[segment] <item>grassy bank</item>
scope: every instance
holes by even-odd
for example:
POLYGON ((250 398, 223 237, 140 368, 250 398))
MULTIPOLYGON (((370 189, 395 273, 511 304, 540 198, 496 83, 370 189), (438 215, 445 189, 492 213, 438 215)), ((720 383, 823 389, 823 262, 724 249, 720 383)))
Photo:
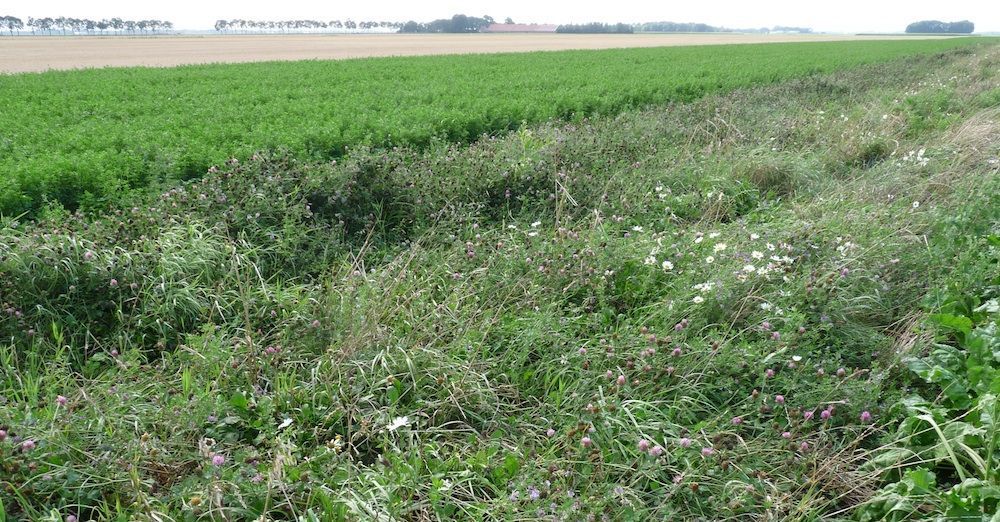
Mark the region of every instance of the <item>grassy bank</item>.
MULTIPOLYGON (((99 218, 46 210, 34 224, 4 220, 0 234, 0 359, 1 499, 9 520, 75 515, 83 519, 177 520, 706 519, 920 518, 928 508, 944 515, 953 486, 973 477, 994 488, 995 481, 930 439, 928 452, 887 453, 910 445, 897 429, 914 415, 902 405, 915 393, 944 408, 935 423, 960 410, 981 412, 991 402, 941 404, 933 374, 915 373, 934 342, 955 344, 953 329, 925 320, 929 313, 962 314, 945 295, 974 295, 986 302, 997 285, 994 241, 1000 216, 997 70, 1000 56, 995 46, 907 58, 702 98, 698 101, 595 119, 537 125, 467 145, 355 150, 333 163, 265 153, 229 162, 201 180, 152 196, 136 196, 99 218), (936 474, 934 486, 918 471, 912 453, 936 474)), ((982 488, 964 496, 968 510, 986 517, 996 501, 982 488)), ((969 424, 980 443, 960 441, 985 456, 997 427, 969 424)), ((971 318, 969 331, 988 322, 982 315, 971 318)))

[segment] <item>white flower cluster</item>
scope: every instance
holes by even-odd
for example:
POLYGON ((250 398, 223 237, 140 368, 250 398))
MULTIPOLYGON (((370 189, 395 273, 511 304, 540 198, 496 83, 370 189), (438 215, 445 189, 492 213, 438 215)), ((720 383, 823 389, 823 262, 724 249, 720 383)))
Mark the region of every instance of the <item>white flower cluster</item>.
POLYGON ((925 166, 929 163, 930 159, 924 156, 926 151, 923 147, 916 151, 911 150, 901 158, 903 162, 914 162, 921 166, 925 166))

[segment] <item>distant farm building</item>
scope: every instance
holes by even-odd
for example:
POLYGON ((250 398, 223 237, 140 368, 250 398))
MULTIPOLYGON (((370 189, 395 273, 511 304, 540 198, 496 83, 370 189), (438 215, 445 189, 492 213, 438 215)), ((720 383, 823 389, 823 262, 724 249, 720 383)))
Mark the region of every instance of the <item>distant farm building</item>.
POLYGON ((558 25, 538 24, 490 24, 482 30, 482 32, 491 33, 555 33, 558 25))

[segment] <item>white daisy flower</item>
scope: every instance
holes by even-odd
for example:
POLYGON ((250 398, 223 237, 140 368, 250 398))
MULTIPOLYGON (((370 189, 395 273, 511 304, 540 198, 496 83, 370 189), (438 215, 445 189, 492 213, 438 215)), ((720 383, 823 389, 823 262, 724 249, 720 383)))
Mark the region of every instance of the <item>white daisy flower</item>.
POLYGON ((397 417, 388 425, 387 425, 386 429, 391 432, 408 425, 409 421, 407 416, 400 416, 402 417, 397 417))

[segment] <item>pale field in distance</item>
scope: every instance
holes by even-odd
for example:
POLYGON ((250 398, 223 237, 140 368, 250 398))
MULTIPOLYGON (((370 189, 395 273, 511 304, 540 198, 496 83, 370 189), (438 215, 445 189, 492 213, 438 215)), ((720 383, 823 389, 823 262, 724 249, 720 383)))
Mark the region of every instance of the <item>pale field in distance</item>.
POLYGON ((676 34, 595 35, 575 34, 468 34, 294 35, 220 35, 152 37, 106 37, 96 36, 76 37, 44 36, 0 37, 0 72, 11 73, 114 66, 172 66, 203 63, 317 59, 340 59, 385 56, 512 52, 555 50, 783 42, 914 38, 904 36, 718 34, 676 34))

